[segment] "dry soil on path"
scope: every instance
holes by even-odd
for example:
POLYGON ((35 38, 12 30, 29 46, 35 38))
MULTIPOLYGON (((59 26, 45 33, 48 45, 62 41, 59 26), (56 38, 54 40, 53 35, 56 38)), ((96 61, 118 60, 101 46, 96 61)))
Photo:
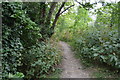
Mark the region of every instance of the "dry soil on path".
POLYGON ((85 70, 80 62, 80 60, 76 59, 73 52, 72 51, 70 47, 67 43, 60 41, 59 44, 61 47, 62 53, 63 59, 62 57, 62 62, 61 67, 63 71, 62 72, 60 77, 63 78, 90 78, 90 71, 86 69, 85 70))

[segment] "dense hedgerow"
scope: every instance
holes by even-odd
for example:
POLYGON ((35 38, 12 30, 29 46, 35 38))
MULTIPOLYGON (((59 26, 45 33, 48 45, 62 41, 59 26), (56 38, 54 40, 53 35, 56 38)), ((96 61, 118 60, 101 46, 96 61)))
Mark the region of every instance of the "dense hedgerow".
POLYGON ((2 5, 2 69, 3 67, 2 76, 4 80, 5 78, 5 80, 10 77, 11 78, 20 78, 24 77, 35 78, 41 77, 43 74, 47 74, 54 70, 54 64, 55 66, 58 62, 58 55, 55 49, 52 47, 46 42, 39 41, 39 37, 40 39, 42 36, 40 33, 40 27, 27 16, 26 12, 27 11, 22 8, 23 7, 23 3, 19 3, 11 2, 12 3, 3 2, 2 5))
POLYGON ((24 74, 27 76, 25 77, 31 78, 29 77, 35 78, 33 77, 38 78, 39 78, 44 75, 49 73, 55 70, 54 67, 59 61, 59 57, 58 52, 57 54, 55 48, 51 48, 50 45, 47 44, 43 42, 41 42, 41 43, 35 46, 32 46, 31 49, 27 50, 27 53, 26 50, 24 51, 23 52, 24 55, 22 55, 22 66, 20 68, 23 72, 26 71, 24 74))

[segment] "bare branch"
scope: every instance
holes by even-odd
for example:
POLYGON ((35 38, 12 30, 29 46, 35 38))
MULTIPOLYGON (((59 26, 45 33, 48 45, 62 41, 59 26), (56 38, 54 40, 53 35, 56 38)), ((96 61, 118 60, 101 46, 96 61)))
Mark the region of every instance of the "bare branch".
POLYGON ((63 11, 58 15, 60 15, 70 8, 74 6, 75 5, 72 5, 68 7, 63 11))
POLYGON ((60 13, 66 2, 63 2, 56 15, 60 15, 60 13))
POLYGON ((60 16, 60 13, 66 2, 63 2, 56 15, 51 28, 54 29, 54 28, 59 16, 60 16))
MULTIPOLYGON (((80 1, 75 0, 75 1, 84 7, 85 5, 85 4, 78 2, 80 1)), ((94 3, 93 3, 90 5, 97 4, 97 2, 96 2, 94 3)))
POLYGON ((60 13, 66 2, 63 2, 58 11, 56 15, 55 14, 55 18, 52 25, 50 29, 52 29, 50 30, 52 31, 49 35, 50 38, 54 32, 54 29, 57 21, 60 15, 60 13))
POLYGON ((84 5, 79 2, 79 1, 75 0, 75 1, 81 5, 84 5))

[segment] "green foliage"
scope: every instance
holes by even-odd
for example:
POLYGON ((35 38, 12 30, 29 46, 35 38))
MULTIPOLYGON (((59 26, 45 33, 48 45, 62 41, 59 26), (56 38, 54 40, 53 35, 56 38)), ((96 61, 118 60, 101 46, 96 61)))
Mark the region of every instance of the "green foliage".
POLYGON ((89 59, 97 60, 101 62, 107 63, 109 65, 113 66, 117 68, 120 68, 120 56, 119 52, 120 54, 119 48, 120 50, 120 46, 119 42, 120 42, 119 38, 117 38, 118 33, 116 32, 118 31, 113 30, 109 32, 107 31, 109 31, 107 27, 105 30, 105 27, 103 31, 96 30, 90 31, 92 30, 86 30, 82 35, 81 33, 81 37, 76 39, 75 40, 74 46, 79 53, 81 55, 86 58, 91 58, 89 59))
POLYGON ((22 59, 23 57, 22 61, 23 65, 21 66, 22 72, 23 70, 26 75, 26 77, 31 78, 35 78, 33 77, 37 78, 40 78, 42 75, 47 74, 50 72, 54 71, 54 65, 58 65, 57 64, 59 61, 59 57, 60 57, 58 53, 55 52, 58 52, 54 49, 56 48, 51 48, 50 45, 47 44, 46 46, 46 43, 43 42, 35 46, 32 46, 31 49, 23 51, 24 55, 22 55, 22 59))
POLYGON ((17 73, 13 75, 14 74, 9 73, 9 76, 7 77, 12 78, 23 78, 24 76, 24 74, 19 72, 17 72, 17 73))
MULTIPOLYGON (((116 17, 115 14, 118 14, 119 14, 118 7, 117 9, 117 4, 110 4, 112 5, 101 7, 102 8, 98 9, 97 18, 94 24, 96 25, 94 26, 89 25, 89 22, 92 21, 89 16, 88 13, 90 11, 88 11, 83 8, 78 7, 77 11, 75 12, 68 12, 66 16, 63 15, 63 19, 59 19, 62 24, 59 24, 59 21, 58 24, 59 28, 56 28, 56 32, 58 32, 58 34, 56 33, 55 35, 59 36, 60 40, 66 41, 72 44, 72 45, 77 53, 77 55, 83 58, 88 60, 97 61, 108 65, 113 67, 114 68, 120 69, 120 40, 118 37, 118 29, 117 25, 118 25, 117 21, 118 19, 118 15, 116 17), (111 27, 111 25, 113 21, 113 25, 111 27), (114 15, 113 12, 115 13, 114 15), (74 14, 74 18, 73 16, 74 14)), ((74 9, 76 9, 75 7, 74 9)))
POLYGON ((118 3, 118 32, 119 32, 118 36, 120 39, 120 0, 118 3))
POLYGON ((5 80, 8 78, 20 78, 25 77, 34 78, 41 77, 41 75, 50 73, 50 72, 54 71, 54 65, 56 65, 59 61, 58 55, 56 52, 56 50, 51 47, 50 46, 47 42, 42 42, 38 39, 42 38, 42 36, 40 33, 40 28, 37 23, 37 22, 32 21, 30 17, 26 15, 26 10, 23 9, 23 3, 19 3, 11 2, 12 3, 3 2, 2 5, 2 26, 2 60, 2 65, 3 69, 2 74, 3 80, 5 80))
MULTIPOLYGON (((48 9, 50 9, 46 6, 48 6, 47 2, 46 4, 43 2, 38 2, 40 3, 36 2, 26 2, 24 3, 23 4, 23 9, 26 10, 27 17, 28 15, 30 19, 36 23, 39 24, 40 28, 41 27, 43 26, 40 26, 43 21, 44 24, 44 16, 41 14, 44 13, 45 16, 47 11, 48 13, 48 9), (42 10, 43 8, 44 10, 44 11, 43 13, 42 10), (46 9, 44 9, 44 8, 45 8, 46 9)), ((46 16, 45 17, 46 19, 46 16)))
POLYGON ((39 37, 40 39, 41 35, 40 32, 39 34, 40 29, 35 22, 31 21, 29 17, 26 17, 25 10, 22 10, 22 3, 4 3, 3 5, 2 3, 3 10, 3 14, 4 12, 2 19, 3 17, 3 26, 8 26, 11 30, 12 28, 13 33, 12 34, 13 36, 18 37, 21 39, 21 43, 22 42, 24 47, 28 47, 33 45, 36 44, 36 43, 39 37))
POLYGON ((3 73, 3 77, 7 76, 9 72, 10 73, 14 73, 18 70, 17 69, 16 70, 17 66, 21 65, 21 60, 20 62, 21 58, 21 52, 23 48, 23 46, 20 41, 20 38, 18 38, 14 37, 12 33, 13 31, 9 28, 4 26, 2 30, 3 33, 3 37, 2 42, 3 45, 2 46, 3 50, 2 48, 2 56, 3 60, 2 61, 3 73))
POLYGON ((58 24, 55 30, 56 34, 55 32, 55 36, 56 36, 61 40, 67 41, 71 41, 75 35, 76 37, 77 35, 77 34, 82 32, 82 30, 86 28, 88 26, 88 22, 92 20, 89 16, 88 13, 88 11, 83 8, 78 7, 76 12, 76 7, 74 7, 70 13, 70 11, 62 16, 60 18, 58 22, 58 24))
POLYGON ((118 15, 115 15, 119 13, 117 6, 117 4, 113 4, 115 3, 112 4, 108 6, 107 5, 98 9, 97 12, 97 18, 95 22, 95 26, 97 27, 104 26, 108 26, 113 27, 117 26, 118 20, 118 15))
MULTIPOLYGON (((49 46, 51 45, 46 42, 48 41, 43 39, 46 39, 46 35, 48 35, 52 32, 54 32, 54 29, 50 30, 50 28, 54 18, 52 15, 49 15, 50 4, 48 3, 24 3, 20 2, 20 3, 13 2, 9 3, 7 2, 3 2, 2 5, 2 44, 3 42, 2 49, 2 60, 3 58, 2 64, 3 70, 2 75, 4 80, 9 77, 17 77, 21 78, 23 77, 34 78, 38 78, 43 77, 51 72, 55 70, 54 67, 59 61, 59 55, 56 50, 57 49, 49 46), (46 17, 51 17, 51 18, 47 20, 46 17), (42 41, 47 41, 45 42, 42 41)), ((120 46, 120 40, 117 36, 118 34, 116 26, 117 24, 118 18, 115 17, 115 14, 119 13, 119 11, 116 4, 113 4, 108 7, 104 7, 99 10, 103 10, 103 12, 98 12, 98 14, 97 19, 95 24, 99 23, 101 24, 96 26, 98 27, 91 27, 87 24, 91 21, 92 21, 89 15, 87 10, 83 8, 77 7, 77 10, 74 6, 71 11, 69 11, 59 18, 58 25, 58 26, 55 31, 58 33, 54 35, 60 38, 58 39, 69 41, 71 42, 78 52, 78 54, 83 56, 83 57, 95 60, 106 63, 116 68, 120 68, 120 50, 119 52, 120 46), (111 22, 114 22, 115 26, 110 28, 111 22), (107 12, 108 14, 104 13, 107 12)), ((93 6, 89 4, 91 3, 87 3, 82 7, 86 7, 90 8, 93 6)), ((55 12, 59 9, 60 5, 58 4, 55 12)), ((66 8, 72 3, 67 3, 65 7, 66 8)))

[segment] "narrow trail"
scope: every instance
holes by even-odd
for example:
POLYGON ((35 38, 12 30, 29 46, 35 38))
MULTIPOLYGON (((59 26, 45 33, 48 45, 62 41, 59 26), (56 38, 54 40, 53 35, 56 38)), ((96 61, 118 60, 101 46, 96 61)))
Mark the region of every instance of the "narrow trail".
POLYGON ((73 53, 70 48, 70 46, 66 43, 61 41, 60 43, 59 41, 59 43, 62 48, 62 55, 63 57, 62 62, 62 66, 61 66, 63 70, 60 77, 63 78, 90 78, 89 74, 91 73, 87 70, 85 68, 84 70, 79 60, 75 58, 73 53))

